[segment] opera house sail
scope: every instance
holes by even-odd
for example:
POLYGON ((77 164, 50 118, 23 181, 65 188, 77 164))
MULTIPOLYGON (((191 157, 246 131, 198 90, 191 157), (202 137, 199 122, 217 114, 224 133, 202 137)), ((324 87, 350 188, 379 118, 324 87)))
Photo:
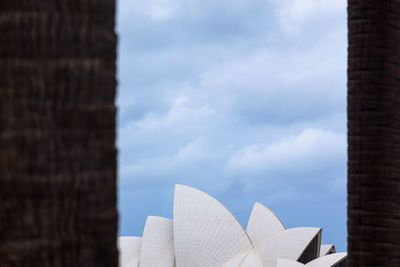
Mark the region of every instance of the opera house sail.
POLYGON ((255 203, 248 222, 246 230, 228 209, 218 201, 209 195, 197 189, 183 185, 176 185, 174 195, 173 219, 153 216, 149 216, 144 227, 143 237, 119 237, 118 244, 120 252, 120 267, 127 267, 232 267, 345 267, 347 253, 337 253, 333 245, 321 245, 321 237, 322 229, 314 227, 300 227, 287 229, 275 213, 260 203, 255 203))

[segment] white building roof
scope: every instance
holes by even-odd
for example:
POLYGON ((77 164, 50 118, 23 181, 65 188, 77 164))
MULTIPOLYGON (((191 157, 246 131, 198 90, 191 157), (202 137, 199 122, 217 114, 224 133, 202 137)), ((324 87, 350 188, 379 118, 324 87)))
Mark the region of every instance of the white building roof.
POLYGON ((223 264, 222 263, 221 267, 236 267, 240 266, 240 265, 244 259, 248 256, 251 251, 250 249, 246 249, 233 257, 223 264))
POLYGON ((291 260, 279 258, 277 262, 278 263, 277 267, 331 267, 335 266, 343 261, 347 257, 347 253, 343 252, 344 253, 335 253, 324 256, 316 259, 304 265, 298 262, 291 260))
POLYGON ((176 265, 180 267, 194 267, 198 266, 205 267, 211 267, 220 266, 235 256, 248 249, 252 248, 251 242, 242 226, 230 212, 222 204, 212 197, 205 193, 194 188, 182 185, 176 185, 174 197, 174 222, 173 226, 174 230, 174 234, 176 265))
POLYGON ((140 256, 141 241, 141 237, 129 236, 118 237, 119 260, 119 264, 120 266, 133 267, 137 267, 139 262, 140 256))
POLYGON ((336 253, 336 250, 334 245, 328 244, 323 244, 322 246, 321 244, 320 253, 320 257, 333 253, 336 253))
POLYGON ((321 236, 321 228, 307 227, 299 227, 285 230, 274 234, 265 239, 260 243, 255 246, 259 256, 264 266, 272 267, 277 266, 277 259, 281 258, 293 260, 298 260, 304 251, 310 243, 317 235, 321 236))
POLYGON ((120 267, 265 267, 332 267, 345 261, 347 253, 330 254, 335 252, 335 247, 331 245, 321 245, 321 229, 312 227, 302 227, 287 229, 275 214, 261 203, 255 203, 248 224, 246 231, 228 209, 215 199, 204 192, 188 186, 176 185, 175 188, 173 213, 174 221, 164 217, 149 216, 145 225, 143 237, 118 237, 118 244, 120 255, 120 267))
POLYGON ((253 207, 248 223, 246 231, 251 240, 254 245, 259 243, 268 236, 287 229, 285 227, 278 217, 269 209, 261 203, 256 202, 253 207))
POLYGON ((140 267, 148 267, 161 266, 160 263, 163 263, 163 266, 173 266, 174 260, 173 226, 172 220, 164 217, 149 216, 147 219, 144 230, 141 247, 140 256, 140 267))
POLYGON ((335 253, 324 256, 316 259, 310 262, 305 265, 307 267, 332 267, 341 262, 347 257, 347 253, 345 252, 341 252, 343 253, 335 253))
POLYGON ((175 265, 175 252, 173 246, 167 253, 156 266, 159 267, 174 267, 175 265))
POLYGON ((238 266, 239 267, 263 267, 263 265, 255 249, 252 249, 250 252, 242 261, 238 266))

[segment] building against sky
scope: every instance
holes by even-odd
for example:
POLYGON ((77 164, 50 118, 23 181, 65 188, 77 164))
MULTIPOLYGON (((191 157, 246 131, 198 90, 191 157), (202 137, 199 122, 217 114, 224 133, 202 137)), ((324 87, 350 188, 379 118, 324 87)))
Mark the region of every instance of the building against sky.
POLYGON ((118 4, 119 59, 118 68, 119 88, 118 92, 119 202, 120 220, 119 235, 140 236, 149 213, 172 218, 173 190, 175 184, 186 184, 200 189, 213 195, 233 212, 242 225, 246 225, 253 205, 258 200, 277 212, 288 228, 304 225, 319 225, 324 227, 322 242, 335 244, 340 251, 346 250, 346 57, 347 53, 346 0, 218 0, 149 0, 143 1, 121 0, 118 4))
POLYGON ((119 238, 120 262, 120 267, 146 267, 150 266, 171 267, 208 267, 222 266, 227 267, 296 267, 300 266, 311 267, 344 267, 347 253, 336 253, 334 245, 321 245, 321 239, 322 229, 315 227, 299 227, 287 229, 277 216, 270 209, 259 203, 255 203, 248 222, 247 228, 245 230, 232 213, 218 201, 209 195, 197 189, 183 185, 175 185, 173 219, 155 216, 148 216, 142 237, 125 236, 119 238))

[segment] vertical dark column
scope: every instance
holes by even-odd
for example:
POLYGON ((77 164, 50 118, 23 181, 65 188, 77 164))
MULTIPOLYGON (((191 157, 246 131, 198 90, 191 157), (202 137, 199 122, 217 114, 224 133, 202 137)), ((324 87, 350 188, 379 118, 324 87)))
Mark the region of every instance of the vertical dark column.
POLYGON ((0 266, 42 267, 51 266, 98 267, 117 267, 116 235, 118 217, 116 207, 116 149, 115 144, 116 108, 114 103, 116 86, 116 35, 114 31, 115 0, 0 0, 0 7, 0 266))
POLYGON ((348 114, 348 248, 349 256, 346 266, 400 266, 400 0, 348 0, 348 7, 348 114))

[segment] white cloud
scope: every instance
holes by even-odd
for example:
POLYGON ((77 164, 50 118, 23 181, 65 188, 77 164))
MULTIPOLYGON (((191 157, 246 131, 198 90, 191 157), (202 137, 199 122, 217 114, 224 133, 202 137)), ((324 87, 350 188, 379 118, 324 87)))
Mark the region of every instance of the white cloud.
POLYGON ((121 21, 124 22, 129 21, 131 16, 136 16, 145 17, 148 19, 161 22, 170 19, 174 17, 178 11, 179 7, 179 1, 169 0, 141 0, 137 1, 129 0, 120 0, 119 9, 119 13, 121 21))
POLYGON ((136 121, 131 122, 130 126, 139 129, 137 130, 149 131, 160 130, 160 128, 175 127, 177 129, 182 128, 186 128, 191 125, 197 121, 210 116, 215 112, 209 105, 196 106, 188 97, 184 96, 177 96, 173 101, 171 105, 169 110, 164 114, 160 114, 148 113, 142 118, 136 121))
POLYGON ((280 23, 282 30, 287 34, 291 35, 295 35, 299 34, 302 28, 309 22, 315 22, 314 18, 319 18, 324 16, 328 16, 334 14, 341 14, 345 8, 347 3, 346 0, 271 0, 275 5, 276 10, 276 14, 280 23))
POLYGON ((224 112, 233 116, 240 116, 249 122, 274 123, 279 123, 298 120, 311 120, 318 116, 323 116, 342 106, 345 100, 345 85, 345 46, 332 40, 341 34, 333 31, 303 50, 284 47, 278 49, 264 48, 254 50, 245 55, 235 56, 211 67, 200 75, 200 81, 196 87, 188 89, 187 94, 203 94, 203 99, 224 112))
POLYGON ((121 173, 122 177, 130 177, 129 180, 142 179, 151 176, 156 177, 156 179, 171 179, 170 174, 189 169, 194 166, 195 167, 200 165, 208 161, 213 157, 208 142, 205 140, 198 139, 187 143, 177 151, 170 155, 147 158, 142 159, 136 162, 122 166, 121 173))
POLYGON ((322 163, 327 161, 345 157, 346 139, 345 135, 319 129, 305 129, 299 135, 286 137, 272 144, 255 144, 244 147, 231 158, 228 163, 228 168, 233 172, 253 173, 275 171, 280 170, 284 171, 290 169, 291 171, 317 169, 321 168, 322 163))
MULTIPOLYGON (((197 141, 193 143, 193 140, 208 140, 209 135, 208 132, 219 118, 212 107, 206 104, 199 104, 192 100, 186 96, 182 95, 172 99, 167 110, 159 113, 151 112, 146 114, 140 118, 129 122, 119 129, 119 137, 118 142, 124 153, 130 156, 122 158, 122 167, 124 168, 138 163, 146 165, 148 163, 154 166, 164 166, 163 160, 169 161, 168 166, 175 166, 173 162, 180 158, 193 158, 187 154, 196 149, 201 145, 197 141), (171 161, 171 156, 175 159, 171 161)), ((149 171, 149 175, 155 175, 150 169, 144 168, 149 171)))

